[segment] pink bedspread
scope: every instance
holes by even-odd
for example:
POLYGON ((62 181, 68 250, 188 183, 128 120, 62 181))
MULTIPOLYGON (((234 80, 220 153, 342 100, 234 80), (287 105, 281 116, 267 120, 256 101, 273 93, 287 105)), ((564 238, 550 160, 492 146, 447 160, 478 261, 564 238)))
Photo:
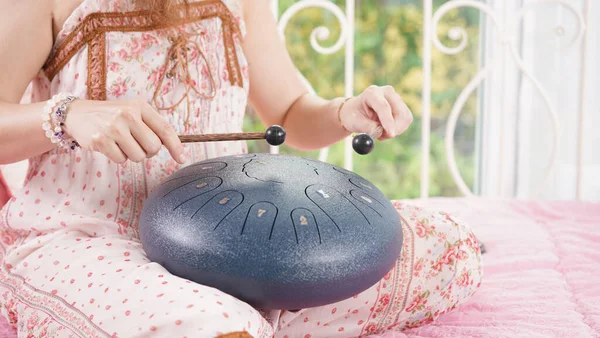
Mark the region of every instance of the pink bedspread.
POLYGON ((497 201, 477 199, 434 199, 426 201, 413 201, 419 205, 447 210, 470 223, 479 239, 486 245, 488 251, 484 256, 484 279, 480 290, 469 302, 427 326, 406 331, 402 334, 386 334, 384 338, 417 337, 488 337, 492 338, 515 337, 600 337, 600 204, 571 202, 535 202, 497 201))
MULTIPOLYGON (((480 290, 474 298, 453 312, 442 317, 432 324, 400 333, 372 337, 396 338, 405 337, 488 337, 492 338, 537 337, 600 337, 600 204, 572 202, 525 202, 476 199, 432 199, 411 202, 422 206, 450 211, 470 224, 478 237, 486 246, 488 251, 484 256, 484 280, 480 290)), ((0 326, 0 337, 14 337, 13 331, 4 327, 0 326)))

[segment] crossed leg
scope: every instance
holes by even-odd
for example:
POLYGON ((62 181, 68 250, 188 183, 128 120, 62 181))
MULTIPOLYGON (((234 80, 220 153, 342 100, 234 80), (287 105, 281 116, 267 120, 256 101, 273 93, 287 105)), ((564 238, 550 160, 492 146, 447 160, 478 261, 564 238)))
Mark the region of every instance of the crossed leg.
POLYGON ((148 260, 139 242, 124 239, 118 235, 92 238, 79 231, 63 231, 36 238, 10 252, 0 273, 0 299, 4 316, 16 325, 21 336, 66 337, 212 337, 243 330, 254 337, 356 337, 414 327, 430 322, 468 299, 478 288, 482 275, 479 246, 472 232, 462 223, 443 212, 427 212, 417 207, 394 202, 403 222, 404 243, 402 253, 393 269, 379 282, 367 290, 349 299, 331 305, 294 312, 275 313, 265 319, 264 314, 245 303, 218 290, 197 284, 172 275, 159 265, 148 260))
POLYGON ((394 205, 402 219, 404 241, 401 255, 393 268, 381 281, 365 291, 349 299, 334 304, 293 313, 285 312, 281 315, 276 336, 286 338, 334 337, 338 338, 367 336, 419 326, 428 323, 462 303, 472 296, 478 288, 482 278, 481 253, 476 238, 467 226, 446 213, 426 210, 407 204, 395 201, 394 205))
POLYGON ((19 264, 14 264, 9 273, 6 269, 0 273, 0 295, 7 317, 15 322, 20 336, 69 337, 213 337, 230 332, 246 331, 254 337, 272 337, 272 327, 258 311, 245 303, 215 289, 197 284, 169 274, 163 267, 149 261, 138 242, 129 241, 118 236, 90 238, 77 230, 44 236, 20 247, 9 255, 21 258, 19 264))

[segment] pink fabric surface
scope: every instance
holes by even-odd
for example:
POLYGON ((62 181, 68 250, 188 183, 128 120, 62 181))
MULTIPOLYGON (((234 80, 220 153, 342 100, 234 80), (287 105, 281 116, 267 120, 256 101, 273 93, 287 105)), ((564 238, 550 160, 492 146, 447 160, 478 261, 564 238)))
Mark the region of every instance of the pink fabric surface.
MULTIPOLYGON (((579 202, 532 202, 477 199, 430 199, 409 202, 426 207, 448 211, 468 222, 473 228, 479 240, 485 244, 488 251, 484 256, 484 279, 480 290, 470 301, 431 324, 400 333, 387 334, 370 338, 447 337, 570 337, 600 337, 600 204, 579 202)), ((0 324, 0 338, 16 336, 11 328, 2 320, 0 324)))
POLYGON ((17 337, 17 335, 14 329, 8 324, 4 318, 0 318, 0 338, 13 338, 17 337))
POLYGON ((399 333, 372 337, 390 338, 411 337, 508 337, 600 337, 600 203, 502 201, 479 199, 434 199, 426 201, 412 201, 425 207, 440 209, 451 212, 471 225, 480 241, 485 244, 488 252, 483 255, 484 274, 482 286, 476 295, 467 303, 429 325, 399 333))

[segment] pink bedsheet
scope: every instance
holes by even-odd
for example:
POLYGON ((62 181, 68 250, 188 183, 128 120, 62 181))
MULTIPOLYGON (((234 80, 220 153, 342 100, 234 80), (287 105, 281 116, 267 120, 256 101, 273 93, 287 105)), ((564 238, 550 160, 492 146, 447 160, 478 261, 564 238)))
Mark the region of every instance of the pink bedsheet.
POLYGON ((388 338, 413 337, 488 337, 492 338, 515 337, 600 337, 600 204, 571 202, 524 202, 475 199, 435 199, 426 201, 413 201, 421 205, 449 211, 471 224, 478 238, 486 245, 488 251, 484 256, 484 276, 481 288, 471 301, 427 326, 406 331, 401 334, 388 334, 381 337, 388 338))
MULTIPOLYGON (((486 246, 488 251, 484 256, 484 280, 478 293, 464 305, 429 325, 399 333, 374 336, 370 338, 441 337, 488 337, 492 338, 537 337, 600 337, 600 204, 573 202, 525 202, 478 199, 430 199, 410 202, 426 207, 450 211, 470 224, 478 237, 486 246)), ((0 337, 15 337, 14 332, 0 323, 0 337)))

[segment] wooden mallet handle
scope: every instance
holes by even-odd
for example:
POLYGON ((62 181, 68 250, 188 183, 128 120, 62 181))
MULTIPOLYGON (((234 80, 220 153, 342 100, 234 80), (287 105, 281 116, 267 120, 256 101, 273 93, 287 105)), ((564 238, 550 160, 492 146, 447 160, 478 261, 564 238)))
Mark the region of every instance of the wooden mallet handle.
POLYGON ((256 140, 265 139, 265 133, 254 132, 252 133, 231 133, 219 134, 185 135, 180 135, 179 137, 182 143, 207 142, 228 141, 251 140, 256 140))
POLYGON ((265 139, 270 145, 277 146, 284 143, 286 136, 286 131, 280 126, 274 125, 269 127, 265 133, 256 132, 248 133, 233 133, 213 134, 191 135, 178 135, 182 143, 209 142, 227 141, 258 140, 265 139))
MULTIPOLYGON (((286 133, 282 126, 274 125, 269 127, 265 133, 258 132, 244 133, 234 133, 191 135, 178 135, 182 143, 210 142, 227 141, 256 140, 266 140, 271 146, 278 146, 284 143, 286 137, 286 133)), ((380 126, 372 132, 368 134, 364 133, 354 136, 352 144, 354 149, 358 154, 365 155, 370 153, 374 147, 373 137, 380 135, 384 129, 380 126)))

